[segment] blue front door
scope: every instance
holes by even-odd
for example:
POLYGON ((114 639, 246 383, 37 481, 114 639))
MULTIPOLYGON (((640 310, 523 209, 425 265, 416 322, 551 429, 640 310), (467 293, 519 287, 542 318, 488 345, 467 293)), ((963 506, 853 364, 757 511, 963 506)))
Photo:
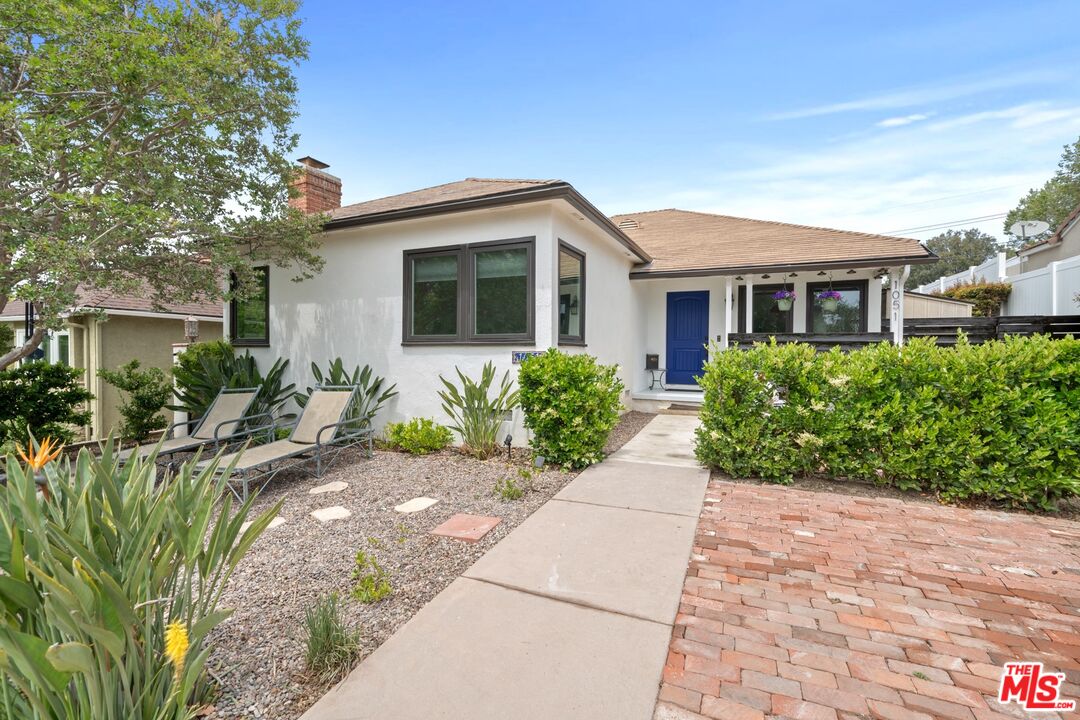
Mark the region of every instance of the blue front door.
POLYGON ((693 377, 700 375, 703 366, 707 359, 709 291, 694 291, 692 292, 668 292, 667 297, 667 331, 666 335, 667 357, 667 366, 666 380, 668 384, 685 385, 697 384, 693 377))

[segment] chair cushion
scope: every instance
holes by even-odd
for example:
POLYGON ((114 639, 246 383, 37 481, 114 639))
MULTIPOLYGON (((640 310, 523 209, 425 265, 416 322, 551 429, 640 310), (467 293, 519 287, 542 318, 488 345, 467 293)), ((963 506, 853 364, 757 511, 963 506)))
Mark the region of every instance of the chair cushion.
MULTIPOLYGON (((352 390, 314 390, 303 410, 300 420, 290 436, 290 440, 297 443, 308 444, 316 443, 319 429, 342 420, 349 401, 352 397, 352 390)), ((328 431, 323 435, 323 441, 327 442, 332 439, 335 433, 328 431)))
MULTIPOLYGON (((255 392, 220 393, 209 409, 192 436, 201 439, 214 439, 214 432, 219 424, 228 420, 235 420, 245 415, 255 396, 255 392)), ((222 426, 219 431, 219 436, 224 437, 230 435, 236 431, 238 423, 233 422, 222 426)))
MULTIPOLYGON (((271 462, 280 461, 305 452, 315 448, 314 444, 305 444, 293 442, 289 440, 281 440, 271 443, 251 447, 246 450, 222 456, 219 463, 219 468, 224 468, 238 456, 241 456, 235 467, 236 470, 248 470, 271 462)), ((204 466, 208 463, 201 463, 200 466, 204 466)))

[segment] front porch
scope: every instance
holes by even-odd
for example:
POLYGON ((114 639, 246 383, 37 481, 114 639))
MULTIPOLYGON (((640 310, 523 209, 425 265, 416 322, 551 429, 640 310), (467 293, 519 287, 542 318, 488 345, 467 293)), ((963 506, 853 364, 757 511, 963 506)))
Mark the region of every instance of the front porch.
POLYGON ((635 289, 644 320, 644 350, 631 396, 636 409, 655 412, 671 405, 699 406, 704 398, 695 381, 710 353, 776 338, 777 342, 807 342, 822 348, 837 346, 846 351, 874 343, 903 341, 904 283, 908 271, 905 267, 830 267, 788 268, 720 275, 699 274, 692 277, 634 276, 635 289))

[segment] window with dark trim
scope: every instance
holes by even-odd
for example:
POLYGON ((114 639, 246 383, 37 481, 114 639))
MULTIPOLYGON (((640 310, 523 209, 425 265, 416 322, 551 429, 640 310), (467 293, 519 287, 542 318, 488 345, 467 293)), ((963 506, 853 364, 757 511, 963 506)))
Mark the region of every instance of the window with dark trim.
MULTIPOLYGON (((269 346, 269 268, 265 266, 252 268, 256 278, 257 290, 245 299, 233 298, 230 303, 230 335, 233 346, 269 346)), ((231 279, 231 290, 236 291, 236 279, 234 274, 231 279)))
MULTIPOLYGON (((773 296, 776 291, 786 288, 781 284, 755 285, 753 286, 753 333, 793 333, 793 310, 780 311, 773 296)), ((742 333, 746 332, 746 285, 739 287, 738 308, 738 332, 742 333)), ((788 290, 793 286, 787 285, 788 290)))
POLYGON ((585 311, 586 283, 585 254, 560 240, 558 259, 559 276, 557 296, 558 302, 558 337, 560 345, 585 345, 585 311))
POLYGON ((516 343, 534 340, 535 278, 534 237, 446 247, 404 251, 403 342, 407 344, 483 344, 516 343))
POLYGON ((807 283, 807 309, 806 332, 816 334, 839 333, 867 333, 868 301, 868 280, 850 280, 831 283, 827 282, 807 283), (841 295, 834 309, 826 309, 824 301, 818 299, 816 295, 830 288, 841 295))

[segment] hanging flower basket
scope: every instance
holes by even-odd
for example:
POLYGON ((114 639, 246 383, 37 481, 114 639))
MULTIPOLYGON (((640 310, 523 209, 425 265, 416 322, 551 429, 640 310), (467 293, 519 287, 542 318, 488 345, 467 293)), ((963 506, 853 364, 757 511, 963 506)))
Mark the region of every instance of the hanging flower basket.
POLYGON ((842 297, 840 292, 831 289, 819 293, 816 297, 821 303, 824 310, 830 312, 835 312, 842 297))
POLYGON ((789 311, 796 297, 795 291, 783 289, 774 293, 772 297, 776 301, 777 307, 780 311, 789 311))

